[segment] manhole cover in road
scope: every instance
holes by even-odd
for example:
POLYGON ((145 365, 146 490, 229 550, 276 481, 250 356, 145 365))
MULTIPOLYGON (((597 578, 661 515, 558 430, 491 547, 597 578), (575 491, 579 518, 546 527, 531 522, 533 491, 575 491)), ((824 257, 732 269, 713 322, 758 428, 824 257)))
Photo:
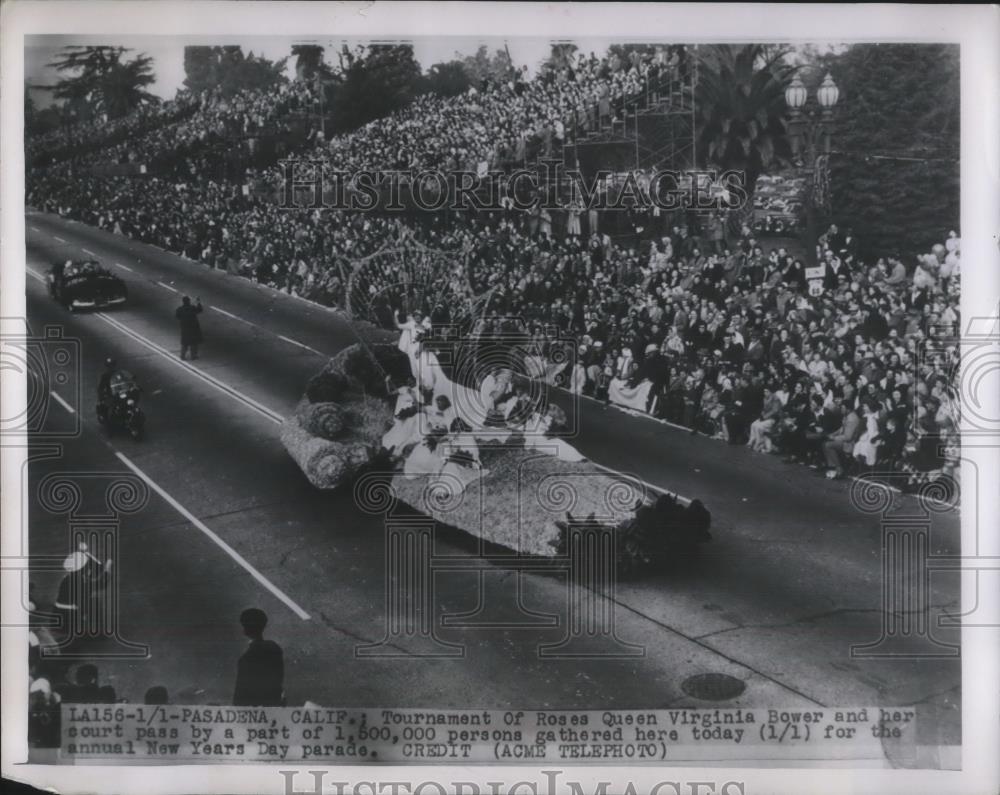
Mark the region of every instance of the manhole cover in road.
POLYGON ((720 701, 732 699, 744 692, 746 686, 744 681, 729 675, 718 673, 706 673, 692 676, 684 680, 681 686, 683 691, 690 696, 703 700, 720 701))

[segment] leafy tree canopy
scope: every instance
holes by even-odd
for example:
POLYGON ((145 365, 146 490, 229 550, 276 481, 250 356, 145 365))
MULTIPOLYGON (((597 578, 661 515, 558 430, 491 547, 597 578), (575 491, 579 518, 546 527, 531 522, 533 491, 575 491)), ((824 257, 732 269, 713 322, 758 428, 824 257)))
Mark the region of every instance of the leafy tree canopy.
POLYGON ((894 252, 907 256, 928 251, 931 246, 945 238, 949 229, 958 229, 960 217, 959 163, 960 105, 959 48, 954 45, 924 44, 857 44, 839 54, 826 57, 820 66, 832 74, 840 90, 832 139, 831 180, 833 218, 843 226, 852 227, 869 257, 894 252))
POLYGON ((75 45, 63 48, 58 59, 48 65, 66 76, 59 79, 53 86, 47 87, 57 99, 62 99, 82 118, 105 114, 110 118, 119 118, 141 105, 160 101, 146 89, 155 82, 152 58, 142 53, 129 61, 123 58, 131 49, 120 46, 90 45, 85 46, 75 45))
POLYGON ((457 96, 467 91, 472 85, 472 81, 462 62, 458 60, 454 60, 446 62, 438 63, 431 66, 424 79, 424 90, 445 97, 457 96))
POLYGON ((462 58, 462 62, 468 75, 474 86, 479 87, 485 80, 494 83, 501 83, 509 80, 514 68, 509 52, 505 48, 495 50, 491 55, 486 45, 481 45, 473 55, 467 55, 462 58))
POLYGON ((338 131, 354 129, 374 119, 388 115, 409 104, 422 89, 423 78, 411 44, 381 44, 348 48, 346 44, 338 54, 339 68, 335 70, 327 89, 328 104, 333 110, 334 128, 338 131))
POLYGON ((551 45, 550 54, 546 61, 546 64, 557 70, 568 67, 574 64, 576 55, 579 48, 576 44, 567 42, 565 43, 555 43, 551 45))
POLYGON ((324 59, 325 48, 319 45, 305 44, 296 44, 291 47, 291 55, 296 58, 295 67, 297 80, 313 80, 319 75, 325 78, 331 76, 332 70, 324 59))
POLYGON ((197 93, 219 90, 223 97, 229 97, 244 89, 265 90, 275 87, 287 81, 285 74, 288 57, 274 61, 250 53, 246 56, 239 45, 219 46, 189 46, 185 48, 184 65, 186 75, 184 85, 190 91, 197 93))

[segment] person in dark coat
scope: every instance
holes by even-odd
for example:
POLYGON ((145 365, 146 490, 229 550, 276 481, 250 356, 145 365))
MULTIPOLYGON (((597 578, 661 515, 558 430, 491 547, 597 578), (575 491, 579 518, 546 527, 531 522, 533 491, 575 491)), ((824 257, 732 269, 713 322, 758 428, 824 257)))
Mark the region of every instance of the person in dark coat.
POLYGON ((648 379, 652 384, 647 397, 646 411, 651 413, 656 410, 656 405, 661 399, 666 400, 666 389, 669 384, 671 371, 670 364, 666 356, 661 353, 656 343, 650 343, 645 346, 642 362, 637 371, 635 379, 637 383, 648 379))
POLYGON ((186 359, 189 350, 193 359, 198 359, 198 348, 203 340, 198 316, 203 310, 199 297, 193 305, 189 296, 183 296, 182 305, 177 309, 175 314, 180 324, 181 338, 181 360, 186 359))
POLYGON ((732 445, 743 444, 747 441, 746 433, 749 423, 749 417, 756 417, 760 410, 755 404, 750 388, 742 377, 736 376, 730 400, 724 415, 724 421, 727 429, 728 443, 732 445))
POLYGON ((115 704, 117 699, 115 689, 109 685, 100 686, 99 681, 99 671, 95 665, 88 663, 79 666, 75 673, 73 684, 61 687, 62 700, 67 703, 90 704, 115 704))
POLYGON ((250 640, 249 647, 239 659, 233 701, 233 706, 283 706, 285 701, 283 689, 284 668, 282 648, 276 643, 263 638, 263 632, 267 624, 267 614, 258 608, 249 608, 241 613, 240 620, 244 633, 250 640))

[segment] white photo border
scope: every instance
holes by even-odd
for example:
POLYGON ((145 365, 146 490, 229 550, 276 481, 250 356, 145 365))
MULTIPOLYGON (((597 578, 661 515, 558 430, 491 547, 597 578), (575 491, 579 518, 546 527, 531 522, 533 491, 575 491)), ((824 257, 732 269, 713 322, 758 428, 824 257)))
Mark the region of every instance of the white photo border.
MULTIPOLYGON (((0 120, 0 182, 2 186, 0 318, 25 318, 23 95, 24 37, 32 34, 205 36, 238 36, 357 37, 395 40, 429 36, 520 37, 526 35, 562 40, 588 36, 692 43, 729 41, 946 42, 961 46, 961 193, 963 253, 962 319, 997 317, 1000 279, 1000 61, 1000 10, 995 6, 946 5, 614 4, 327 2, 113 2, 12 0, 0 7, 0 120)), ((662 781, 742 780, 748 793, 852 792, 983 793, 1000 791, 1000 593, 978 587, 975 572, 963 572, 962 605, 978 603, 977 614, 994 624, 992 628, 962 628, 962 769, 958 771, 854 769, 848 767, 796 769, 597 767, 562 766, 562 782, 572 778, 591 792, 597 781, 614 781, 609 792, 622 792, 630 780, 638 793, 662 781)), ((183 792, 284 793, 284 778, 255 764, 175 767, 27 765, 26 698, 26 629, 10 626, 23 622, 18 576, 2 579, 3 776, 60 792, 179 793, 183 792)), ((486 782, 545 781, 533 767, 329 767, 331 780, 358 782, 399 781, 477 782, 487 792, 486 782)), ((18 556, 23 517, 18 475, 25 450, 2 449, 2 555, 18 556)), ((962 550, 974 549, 974 527, 1000 527, 997 492, 981 488, 975 510, 962 506, 962 550)), ((974 465, 983 483, 1000 482, 997 448, 964 449, 963 480, 975 476, 974 465)), ((4 377, 1 389, 6 416, 16 416, 25 399, 23 379, 4 377)), ((979 540, 979 554, 1000 556, 996 532, 979 540)), ((314 770, 320 766, 280 765, 282 769, 314 770)))

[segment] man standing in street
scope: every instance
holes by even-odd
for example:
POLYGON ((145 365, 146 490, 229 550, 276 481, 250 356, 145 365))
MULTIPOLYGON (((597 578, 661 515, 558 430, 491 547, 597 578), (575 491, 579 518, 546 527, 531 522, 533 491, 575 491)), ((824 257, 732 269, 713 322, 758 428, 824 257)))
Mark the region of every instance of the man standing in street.
POLYGON ((180 324, 181 338, 181 359, 186 360, 188 351, 190 351, 192 359, 198 359, 198 348, 203 339, 198 316, 203 310, 200 298, 196 298, 196 303, 192 305, 191 300, 187 295, 182 298, 182 305, 177 309, 175 314, 180 324))
POLYGON ((250 640, 248 648, 239 659, 233 701, 233 706, 283 706, 285 701, 283 686, 284 670, 283 651, 276 642, 263 639, 263 632, 267 624, 267 614, 258 608, 248 608, 241 613, 240 620, 244 633, 250 640))

